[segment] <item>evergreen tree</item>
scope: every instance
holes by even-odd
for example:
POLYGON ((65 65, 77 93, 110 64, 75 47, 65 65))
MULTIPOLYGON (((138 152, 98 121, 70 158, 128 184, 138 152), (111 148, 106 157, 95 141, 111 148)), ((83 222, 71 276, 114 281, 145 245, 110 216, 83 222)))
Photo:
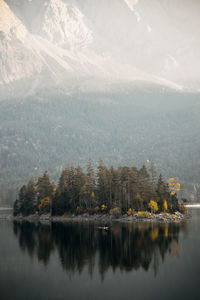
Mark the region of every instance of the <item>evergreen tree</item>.
POLYGON ((25 211, 26 212, 25 202, 26 200, 26 187, 27 186, 23 185, 20 190, 19 193, 18 198, 17 202, 18 201, 20 215, 21 213, 24 217, 26 215, 25 211))
POLYGON ((50 177, 47 171, 45 171, 42 177, 39 177, 38 180, 36 187, 38 199, 38 205, 39 205, 41 200, 47 197, 50 197, 48 198, 52 199, 54 194, 55 186, 50 180, 50 177))
POLYGON ((23 216, 27 216, 35 213, 36 194, 34 178, 32 177, 31 177, 27 185, 28 186, 23 185, 19 192, 18 198, 15 203, 14 212, 15 216, 17 213, 20 214, 20 212, 23 216))
POLYGON ((34 177, 32 176, 29 181, 26 188, 26 194, 24 206, 26 206, 26 213, 27 215, 34 214, 36 212, 37 206, 37 195, 36 190, 34 177))
POLYGON ((159 211, 163 211, 164 207, 164 201, 166 200, 169 208, 170 206, 171 208, 170 201, 170 195, 167 185, 164 181, 162 175, 160 174, 157 185, 157 191, 156 189, 157 196, 157 200, 159 211))
POLYGON ((171 196, 171 212, 175 212, 180 210, 180 207, 176 193, 172 195, 171 196))
POLYGON ((95 176, 95 172, 91 161, 89 161, 87 165, 87 170, 86 174, 90 181, 91 181, 94 186, 95 184, 96 179, 95 176))
POLYGON ((126 166, 116 169, 113 167, 107 168, 100 159, 96 176, 91 162, 88 162, 86 174, 81 167, 70 166, 62 171, 57 187, 51 181, 47 171, 39 178, 36 185, 33 177, 31 177, 27 185, 22 187, 14 204, 14 215, 20 215, 27 216, 35 213, 39 210, 39 214, 51 212, 54 215, 62 215, 70 212, 70 214, 87 212, 92 213, 99 211, 109 212, 110 210, 114 211, 118 214, 130 211, 152 211, 157 212, 157 207, 159 212, 164 211, 174 212, 180 209, 176 193, 172 190, 170 195, 170 190, 168 186, 164 181, 161 174, 158 179, 156 186, 154 182, 155 180, 153 175, 150 176, 145 166, 139 170, 135 167, 130 168, 126 166))
POLYGON ((152 185, 154 189, 156 188, 157 178, 156 166, 155 166, 154 162, 152 162, 150 168, 149 172, 150 171, 152 185))
POLYGON ((98 202, 100 206, 103 205, 107 205, 109 201, 109 184, 107 176, 108 171, 106 166, 104 164, 102 159, 100 159, 99 162, 97 174, 97 188, 98 202))
POLYGON ((72 210, 71 203, 71 191, 73 182, 74 172, 74 168, 72 167, 68 167, 62 171, 59 181, 56 191, 55 196, 53 199, 52 210, 52 214, 56 215, 57 214, 59 215, 64 213, 69 212, 72 210))
POLYGON ((139 193, 143 200, 143 204, 144 210, 148 210, 148 204, 150 200, 152 197, 153 191, 151 182, 149 173, 148 172, 145 166, 143 165, 141 169, 140 169, 138 173, 139 189, 139 193))
POLYGON ((20 214, 21 210, 19 203, 19 201, 17 198, 14 203, 13 210, 13 216, 16 216, 20 214))
POLYGON ((73 195, 71 200, 72 204, 72 208, 74 211, 79 207, 81 206, 81 195, 83 188, 83 187, 85 184, 85 177, 86 177, 81 167, 79 165, 75 170, 74 178, 73 195))

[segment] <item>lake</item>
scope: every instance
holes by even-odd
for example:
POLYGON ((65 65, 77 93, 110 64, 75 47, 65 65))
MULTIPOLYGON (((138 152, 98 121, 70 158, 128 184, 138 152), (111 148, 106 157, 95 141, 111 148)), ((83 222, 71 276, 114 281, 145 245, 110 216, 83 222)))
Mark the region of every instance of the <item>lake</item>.
POLYGON ((97 224, 79 224, 67 223, 37 224, 25 222, 14 222, 6 220, 0 220, 0 288, 1 300, 62 299, 153 299, 199 299, 200 261, 200 208, 191 208, 192 218, 181 224, 151 224, 147 223, 131 224, 114 224, 106 231, 98 228, 97 224))

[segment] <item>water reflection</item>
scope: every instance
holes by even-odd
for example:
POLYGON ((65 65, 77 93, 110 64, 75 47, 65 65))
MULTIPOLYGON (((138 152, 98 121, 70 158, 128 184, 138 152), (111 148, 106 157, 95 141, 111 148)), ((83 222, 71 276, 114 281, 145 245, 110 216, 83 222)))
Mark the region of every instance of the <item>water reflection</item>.
POLYGON ((45 265, 49 263, 52 254, 56 251, 58 252, 60 261, 64 270, 71 273, 81 273, 87 265, 91 278, 93 275, 94 268, 97 263, 99 271, 103 279, 110 267, 114 271, 118 268, 122 271, 126 271, 137 270, 141 268, 147 271, 152 267, 156 276, 160 264, 164 262, 166 255, 169 254, 174 258, 178 258, 181 254, 182 248, 179 242, 179 233, 182 231, 187 232, 186 223, 180 224, 132 224, 128 225, 122 224, 115 224, 110 227, 108 231, 98 229, 98 225, 94 224, 55 223, 49 224, 36 224, 23 221, 24 222, 13 222, 13 228, 14 232, 19 242, 20 248, 28 253, 31 259, 37 259, 45 265))

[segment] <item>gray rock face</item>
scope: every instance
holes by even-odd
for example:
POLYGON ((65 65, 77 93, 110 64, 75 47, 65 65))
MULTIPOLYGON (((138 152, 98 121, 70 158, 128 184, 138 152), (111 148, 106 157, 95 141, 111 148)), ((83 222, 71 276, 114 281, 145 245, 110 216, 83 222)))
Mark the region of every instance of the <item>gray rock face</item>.
POLYGON ((25 27, 22 23, 12 12, 4 1, 0 0, 0 59, 0 84, 5 84, 22 79, 23 78, 28 78, 32 75, 41 72, 42 68, 42 64, 40 60, 36 54, 31 47, 32 39, 25 27))
POLYGON ((28 1, 0 0, 0 41, 3 53, 0 58, 0 83, 9 83, 24 78, 28 78, 42 73, 45 81, 49 73, 54 81, 60 82, 61 86, 69 77, 73 84, 81 73, 82 77, 110 80, 150 82, 177 88, 181 87, 199 90, 200 69, 198 65, 200 61, 200 43, 198 37, 199 20, 198 13, 200 6, 200 2, 196 0, 190 1, 174 1, 156 0, 152 2, 131 0, 48 0, 44 1, 40 0, 28 1), (19 50, 24 57, 22 69, 19 55, 19 50), (6 24, 10 31, 8 32, 2 24, 6 24), (7 51, 7 47, 12 50, 7 51), (7 43, 3 42, 6 38, 7 43))

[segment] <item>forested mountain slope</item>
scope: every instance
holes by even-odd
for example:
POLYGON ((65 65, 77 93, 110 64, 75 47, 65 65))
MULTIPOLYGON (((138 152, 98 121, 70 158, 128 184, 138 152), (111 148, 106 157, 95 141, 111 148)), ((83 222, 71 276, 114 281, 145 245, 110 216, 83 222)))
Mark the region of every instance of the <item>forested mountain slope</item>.
POLYGON ((179 177, 182 184, 187 193, 198 193, 198 184, 194 191, 194 184, 200 183, 200 166, 199 155, 200 143, 199 139, 200 125, 199 115, 200 107, 199 94, 185 94, 168 91, 135 88, 133 91, 127 89, 127 93, 85 94, 70 96, 54 94, 42 98, 38 97, 22 100, 18 99, 10 102, 4 101, 0 103, 0 117, 1 121, 0 134, 0 155, 1 201, 12 201, 15 196, 14 192, 17 187, 27 180, 30 175, 38 176, 46 169, 53 175, 53 179, 57 179, 60 170, 71 163, 80 164, 84 167, 89 159, 93 159, 95 166, 100 156, 108 166, 126 165, 130 166, 135 165, 140 167, 145 163, 149 168, 152 161, 156 164, 158 172, 162 172, 165 177, 179 177))

